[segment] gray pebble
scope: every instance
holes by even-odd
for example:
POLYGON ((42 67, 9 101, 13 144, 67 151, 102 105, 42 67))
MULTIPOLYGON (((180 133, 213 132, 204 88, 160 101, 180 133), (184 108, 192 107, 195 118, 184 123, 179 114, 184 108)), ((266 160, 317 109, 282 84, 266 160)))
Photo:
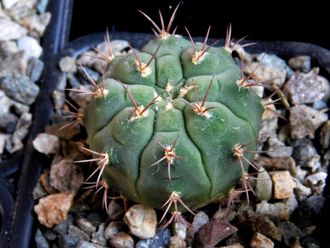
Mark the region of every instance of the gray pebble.
POLYGON ((39 58, 41 55, 43 50, 38 40, 30 36, 24 36, 17 41, 17 44, 19 49, 24 51, 27 57, 27 58, 36 57, 34 58, 39 58))
POLYGON ((330 85, 328 80, 323 77, 318 75, 319 71, 318 69, 314 69, 308 73, 302 73, 296 72, 286 83, 283 90, 284 93, 289 96, 290 101, 295 105, 302 104, 311 103, 322 100, 326 102, 329 98, 330 92, 330 85))
POLYGON ((279 57, 275 55, 263 53, 262 53, 258 55, 257 58, 261 63, 262 64, 266 66, 279 68, 280 69, 285 70, 287 75, 285 76, 290 77, 293 73, 293 72, 289 66, 288 68, 288 66, 284 60, 279 57))
POLYGON ((37 9, 39 13, 45 13, 47 8, 48 2, 48 0, 40 0, 37 6, 37 9))
POLYGON ((302 232, 293 222, 287 221, 283 221, 285 222, 281 222, 278 226, 278 230, 279 229, 281 233, 283 238, 286 245, 290 246, 290 241, 291 241, 295 238, 299 238, 302 236, 302 232))
POLYGON ((325 149, 328 149, 330 144, 330 121, 328 120, 322 127, 320 135, 320 142, 321 146, 325 149))
POLYGON ((315 130, 321 126, 322 124, 328 120, 328 115, 322 111, 318 111, 312 108, 305 105, 299 105, 292 107, 290 111, 290 117, 289 119, 291 127, 291 137, 295 139, 301 139, 306 137, 313 138, 314 138, 315 134, 315 130))
POLYGON ((326 102, 325 102, 321 100, 317 101, 315 101, 312 106, 314 109, 319 110, 326 109, 328 107, 326 102))
POLYGON ((27 29, 18 24, 10 20, 10 17, 9 19, 5 18, 0 18, 0 40, 6 40, 4 41, 18 39, 22 37, 27 34, 27 29))
MULTIPOLYGON (((71 88, 75 88, 79 86, 80 86, 81 83, 80 82, 76 76, 73 75, 75 74, 69 73, 67 76, 68 81, 71 88)), ((66 78, 65 79, 66 81, 66 78)))
POLYGON ((44 237, 45 236, 47 240, 52 241, 53 241, 57 238, 57 234, 53 231, 52 230, 48 230, 44 233, 44 237))
POLYGON ((35 82, 39 80, 42 74, 44 68, 44 64, 43 61, 37 58, 33 57, 31 57, 28 61, 27 70, 27 74, 33 82, 35 82))
POLYGON ((27 59, 23 51, 15 52, 17 53, 10 53, 6 54, 7 52, 3 50, 3 47, 0 47, 0 77, 12 76, 19 75, 17 74, 25 75, 26 73, 27 63, 27 59))
POLYGON ((138 248, 156 248, 154 247, 160 248, 164 248, 168 247, 170 242, 171 236, 170 230, 166 228, 167 229, 159 230, 153 238, 144 240, 140 240, 136 245, 135 247, 138 248))
POLYGON ((70 225, 73 223, 73 217, 70 215, 68 215, 67 219, 63 222, 57 225, 53 228, 51 229, 58 234, 63 234, 63 235, 67 233, 68 227, 70 225))
POLYGON ((276 137, 272 137, 268 139, 269 149, 268 147, 267 154, 271 157, 290 157, 292 154, 293 149, 289 146, 287 146, 281 141, 276 137))
POLYGON ((91 85, 91 83, 88 77, 88 76, 93 79, 94 82, 98 82, 98 81, 100 78, 100 74, 97 72, 87 67, 84 67, 84 71, 81 67, 78 67, 78 73, 77 71, 78 77, 78 78, 81 84, 91 85), (85 74, 87 73, 87 75, 85 74), (86 73, 85 72, 86 70, 86 73))
POLYGON ((88 234, 91 235, 95 232, 96 232, 96 227, 91 221, 86 218, 80 218, 77 220, 77 224, 80 229, 84 231, 88 234))
POLYGON ((49 248, 49 245, 46 239, 42 233, 38 228, 35 235, 35 238, 36 248, 49 248))
POLYGON ((84 241, 79 241, 79 242, 76 247, 77 248, 103 248, 103 246, 100 246, 96 244, 90 242, 84 241))
POLYGON ((60 235, 58 239, 58 244, 59 248, 76 248, 79 241, 79 238, 76 236, 74 236, 66 234, 67 235, 60 235))
POLYGON ((262 168, 261 169, 259 173, 258 172, 256 187, 256 195, 259 200, 265 200, 267 201, 271 199, 272 197, 272 190, 273 184, 270 176, 267 171, 262 168))
POLYGON ((60 70, 63 72, 71 73, 75 73, 77 71, 77 67, 75 58, 67 56, 62 58, 61 59, 59 63, 60 70))
POLYGON ((101 224, 100 224, 98 229, 97 232, 95 232, 92 236, 92 240, 90 240, 94 243, 101 245, 106 245, 107 241, 104 236, 104 234, 105 224, 103 223, 101 224))
POLYGON ((134 241, 132 237, 128 234, 124 232, 120 232, 112 236, 109 242, 112 247, 115 248, 134 248, 134 241))
POLYGON ((13 133, 15 131, 17 122, 18 122, 18 119, 14 114, 10 113, 5 113, 0 115, 0 132, 9 133, 13 133))
POLYGON ((35 84, 32 82, 30 78, 26 76, 17 75, 15 76, 9 76, 0 78, 0 88, 5 91, 6 94, 10 97, 17 101, 22 103, 28 105, 32 104, 35 100, 39 92, 39 87, 35 84))
POLYGON ((89 241, 90 240, 90 236, 85 232, 77 227, 73 225, 69 225, 68 232, 68 234, 72 236, 76 236, 79 240, 89 241))
POLYGON ((32 15, 25 18, 25 22, 29 29, 29 34, 30 32, 31 36, 37 37, 41 37, 44 33, 46 28, 49 23, 51 18, 51 14, 47 12, 44 12, 46 13, 32 15))
POLYGON ((309 72, 311 69, 311 57, 309 56, 305 56, 304 55, 295 57, 289 59, 288 63, 291 68, 296 71, 309 72))

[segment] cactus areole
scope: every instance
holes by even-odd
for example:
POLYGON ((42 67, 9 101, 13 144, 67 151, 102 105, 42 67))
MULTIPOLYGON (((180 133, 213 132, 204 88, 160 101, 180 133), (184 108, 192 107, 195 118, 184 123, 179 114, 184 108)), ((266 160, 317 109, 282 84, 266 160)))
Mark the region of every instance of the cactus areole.
POLYGON ((107 65, 103 80, 100 84, 100 93, 95 95, 85 108, 83 120, 87 130, 90 149, 107 157, 102 177, 112 189, 128 199, 149 206, 160 209, 168 204, 176 203, 168 208, 173 211, 178 199, 180 203, 176 210, 183 212, 188 209, 196 209, 227 195, 241 179, 247 169, 252 154, 242 152, 256 150, 259 127, 263 109, 262 100, 248 87, 240 85, 241 74, 231 55, 231 51, 225 47, 212 47, 202 43, 195 43, 184 38, 172 35, 162 30, 162 33, 145 45, 142 50, 111 58, 107 65))

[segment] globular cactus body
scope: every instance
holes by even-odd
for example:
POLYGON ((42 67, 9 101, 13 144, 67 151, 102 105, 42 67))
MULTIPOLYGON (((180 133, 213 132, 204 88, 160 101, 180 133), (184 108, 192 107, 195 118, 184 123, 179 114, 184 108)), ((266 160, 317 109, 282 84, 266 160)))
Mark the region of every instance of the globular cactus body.
MULTIPOLYGON (((162 208, 175 191, 188 208, 194 209, 205 205, 227 194, 242 177, 243 172, 247 169, 248 163, 240 158, 235 151, 235 145, 244 144, 247 150, 255 150, 260 121, 263 110, 261 99, 248 88, 239 86, 240 72, 228 50, 223 47, 211 47, 198 43, 194 44, 183 38, 168 34, 164 36, 158 36, 143 47, 142 51, 112 58, 107 67, 104 83, 104 94, 94 97, 84 110, 84 122, 88 135, 88 142, 92 150, 107 154, 109 158, 102 176, 111 188, 129 199, 158 209, 162 208)), ((180 211, 186 211, 185 206, 178 206, 180 211)), ((245 159, 250 159, 252 154, 245 154, 245 159)))

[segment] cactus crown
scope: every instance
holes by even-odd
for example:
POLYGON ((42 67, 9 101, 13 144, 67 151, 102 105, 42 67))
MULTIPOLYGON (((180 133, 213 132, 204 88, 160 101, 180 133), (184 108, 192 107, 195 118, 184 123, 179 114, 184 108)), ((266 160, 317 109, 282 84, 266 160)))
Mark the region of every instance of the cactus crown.
POLYGON ((190 41, 169 33, 178 7, 174 11, 167 28, 160 13, 161 27, 157 26, 147 15, 143 13, 152 24, 157 36, 145 45, 140 52, 133 50, 129 54, 109 58, 103 80, 99 86, 95 86, 97 93, 85 108, 83 120, 87 130, 90 149, 102 155, 102 177, 110 187, 129 199, 156 208, 166 208, 177 213, 200 207, 228 194, 239 180, 244 180, 251 155, 248 151, 256 149, 256 142, 263 108, 261 99, 253 93, 248 85, 241 84, 240 70, 233 60, 228 44, 224 47, 215 47, 206 45, 211 28, 209 26, 204 43, 194 42, 189 32, 190 41))

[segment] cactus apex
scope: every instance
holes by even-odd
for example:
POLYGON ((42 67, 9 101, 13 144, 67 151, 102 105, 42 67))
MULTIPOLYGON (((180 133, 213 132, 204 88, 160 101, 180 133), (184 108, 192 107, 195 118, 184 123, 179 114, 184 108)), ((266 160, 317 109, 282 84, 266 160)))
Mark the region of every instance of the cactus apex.
MULTIPOLYGON (((161 12, 159 9, 159 16, 161 24, 161 27, 160 27, 146 14, 140 10, 138 10, 152 25, 155 28, 153 29, 152 29, 156 36, 163 40, 165 40, 171 35, 170 31, 173 24, 176 13, 178 9, 182 2, 183 1, 180 1, 174 10, 169 21, 168 25, 165 28, 164 20, 161 12)), ((172 33, 174 36, 176 29, 176 27, 172 33)))

